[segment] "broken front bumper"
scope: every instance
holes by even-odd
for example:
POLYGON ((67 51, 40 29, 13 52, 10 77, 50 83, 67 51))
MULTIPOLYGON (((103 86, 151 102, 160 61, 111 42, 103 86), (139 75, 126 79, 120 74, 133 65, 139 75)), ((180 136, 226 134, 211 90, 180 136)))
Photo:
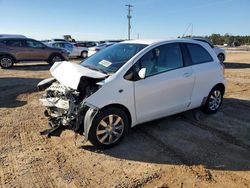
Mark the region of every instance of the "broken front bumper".
POLYGON ((57 97, 52 97, 50 98, 43 98, 39 99, 42 105, 49 108, 52 107, 60 108, 61 109, 68 110, 69 108, 69 104, 70 104, 69 100, 65 100, 57 97))

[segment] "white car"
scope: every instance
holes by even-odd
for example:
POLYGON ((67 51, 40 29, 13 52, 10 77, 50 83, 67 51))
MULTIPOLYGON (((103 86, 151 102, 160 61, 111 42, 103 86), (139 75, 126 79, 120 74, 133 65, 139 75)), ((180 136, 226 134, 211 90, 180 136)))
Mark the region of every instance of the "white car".
POLYGON ((88 48, 89 52, 88 50, 88 56, 90 56, 96 53, 96 52, 100 52, 99 51, 112 45, 116 43, 112 42, 105 42, 107 43, 103 43, 93 47, 88 48))
POLYGON ((83 47, 79 47, 75 46, 72 44, 68 42, 59 41, 55 42, 52 42, 44 43, 51 47, 53 47, 67 50, 69 53, 69 57, 80 57, 84 58, 84 59, 88 57, 88 48, 83 47))
POLYGON ((114 45, 101 51, 97 54, 88 58, 80 64, 75 64, 68 62, 58 62, 53 65, 50 70, 53 77, 43 81, 38 84, 38 88, 45 91, 40 100, 43 106, 48 107, 45 113, 49 118, 50 124, 52 128, 50 134, 54 130, 62 126, 68 126, 79 133, 83 132, 86 138, 94 145, 98 147, 105 148, 110 147, 118 143, 123 137, 129 128, 142 123, 185 111, 199 107, 206 113, 215 113, 221 106, 225 89, 224 65, 220 63, 212 48, 206 43, 189 39, 179 39, 177 40, 155 41, 142 40, 128 41, 120 43, 114 45))
POLYGON ((193 37, 192 39, 204 42, 209 44, 212 49, 213 49, 217 56, 220 61, 221 62, 223 63, 224 62, 226 58, 226 54, 225 49, 223 49, 213 45, 213 43, 208 39, 200 37, 193 37))

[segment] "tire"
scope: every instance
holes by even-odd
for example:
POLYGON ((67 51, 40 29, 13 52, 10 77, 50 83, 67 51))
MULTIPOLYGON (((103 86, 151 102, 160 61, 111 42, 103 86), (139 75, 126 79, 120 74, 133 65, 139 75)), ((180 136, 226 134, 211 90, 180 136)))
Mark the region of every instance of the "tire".
POLYGON ((207 114, 212 114, 217 112, 221 106, 223 101, 224 90, 223 88, 219 86, 215 86, 210 92, 207 99, 205 104, 202 108, 202 111, 207 114))
POLYGON ((86 51, 82 51, 81 53, 81 57, 85 59, 88 57, 88 52, 86 51))
POLYGON ((52 65, 56 62, 62 61, 65 59, 61 56, 63 55, 58 54, 54 54, 50 56, 48 60, 48 62, 51 66, 52 65))
POLYGON ((224 54, 220 54, 217 56, 221 63, 223 63, 225 59, 225 58, 224 54))
POLYGON ((4 56, 0 56, 0 65, 2 69, 8 69, 12 67, 13 67, 15 61, 13 57, 12 59, 12 57, 7 55, 2 55, 4 56))
POLYGON ((92 123, 89 133, 88 138, 91 143, 98 148, 103 148, 103 149, 112 147, 120 142, 126 133, 127 133, 129 125, 128 117, 127 116, 121 109, 117 108, 114 108, 110 107, 112 108, 107 108, 102 111, 96 115, 92 123))

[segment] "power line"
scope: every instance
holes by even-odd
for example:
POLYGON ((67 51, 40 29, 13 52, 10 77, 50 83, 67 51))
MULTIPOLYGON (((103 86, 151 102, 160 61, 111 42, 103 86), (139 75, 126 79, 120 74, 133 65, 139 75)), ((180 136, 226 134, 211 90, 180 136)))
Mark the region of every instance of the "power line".
POLYGON ((130 40, 130 36, 131 26, 131 22, 130 21, 132 17, 131 14, 131 9, 133 6, 129 4, 125 6, 129 7, 128 8, 128 13, 127 17, 128 21, 128 40, 130 40))

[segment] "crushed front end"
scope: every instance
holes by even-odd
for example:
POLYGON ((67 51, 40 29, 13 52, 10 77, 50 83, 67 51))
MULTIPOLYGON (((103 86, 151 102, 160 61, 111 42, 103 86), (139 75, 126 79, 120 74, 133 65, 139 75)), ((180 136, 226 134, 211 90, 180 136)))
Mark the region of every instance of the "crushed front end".
POLYGON ((73 89, 69 87, 65 86, 54 79, 48 79, 47 83, 46 80, 42 83, 38 85, 38 88, 45 91, 39 100, 46 109, 44 113, 48 118, 50 129, 41 132, 41 134, 51 136, 52 133, 60 128, 65 127, 69 128, 76 132, 81 134, 84 133, 84 121, 85 115, 87 111, 90 107, 85 103, 85 99, 96 91, 98 90, 98 86, 89 84, 92 82, 85 83, 87 79, 83 77, 84 82, 81 84, 77 90, 73 89))

